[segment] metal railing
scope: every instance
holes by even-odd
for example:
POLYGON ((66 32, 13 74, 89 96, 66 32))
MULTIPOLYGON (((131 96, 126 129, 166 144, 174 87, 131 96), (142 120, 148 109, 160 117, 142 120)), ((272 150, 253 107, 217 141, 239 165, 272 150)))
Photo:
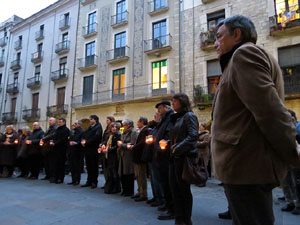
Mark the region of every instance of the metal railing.
POLYGON ((129 14, 127 10, 121 13, 119 13, 115 15, 111 16, 111 26, 115 26, 120 24, 127 23, 128 21, 129 16, 128 16, 129 14))
POLYGON ((175 93, 175 85, 173 81, 168 81, 160 84, 156 83, 145 84, 141 85, 130 86, 128 87, 104 91, 82 95, 74 96, 72 98, 72 107, 79 107, 89 105, 107 103, 115 101, 130 100, 138 99, 157 96, 162 96, 170 94, 170 95, 175 93))
POLYGON ((86 5, 96 0, 80 0, 80 2, 82 5, 86 5))
POLYGON ((198 86, 194 87, 193 94, 194 102, 197 103, 211 104, 213 100, 215 93, 214 95, 215 90, 209 90, 209 88, 207 87, 201 87, 200 85, 196 85, 198 86))
POLYGON ((4 56, 3 56, 1 57, 0 58, 0 67, 3 67, 5 63, 4 60, 4 56))
POLYGON ((64 29, 68 28, 70 25, 70 18, 65 18, 59 21, 59 29, 63 30, 64 29))
POLYGON ((208 47, 209 46, 214 46, 214 43, 216 39, 216 32, 214 31, 209 31, 205 32, 201 32, 200 35, 201 48, 202 50, 208 47))
POLYGON ((23 119, 28 121, 28 120, 30 121, 31 120, 40 118, 40 109, 38 108, 34 109, 27 109, 22 111, 22 117, 23 119))
POLYGON ((110 50, 107 51, 106 54, 107 61, 109 61, 122 58, 127 57, 129 57, 129 48, 128 46, 124 46, 124 47, 117 48, 110 50))
POLYGON ((5 112, 7 113, 2 113, 2 120, 5 124, 12 123, 16 123, 17 121, 17 113, 15 112, 5 112))
POLYGON ((6 90, 7 93, 15 93, 19 92, 19 84, 17 83, 11 83, 13 84, 8 84, 6 90))
POLYGON ((2 47, 6 45, 7 43, 7 37, 2 37, 4 38, 0 38, 0 47, 2 47))
POLYGON ((19 59, 17 59, 13 61, 12 60, 10 68, 13 70, 17 70, 21 68, 21 60, 19 59))
POLYGON ((56 71, 52 72, 51 73, 51 80, 53 81, 57 81, 61 80, 66 79, 68 78, 69 70, 67 69, 63 69, 59 70, 56 71))
POLYGON ((149 1, 148 4, 148 13, 152 13, 158 11, 168 8, 168 0, 152 0, 154 1, 149 1))
POLYGON ((42 61, 43 59, 43 51, 38 51, 31 54, 31 62, 33 63, 37 63, 42 61))
POLYGON ((92 55, 88 56, 84 57, 86 58, 82 58, 78 59, 78 67, 79 69, 91 67, 97 66, 97 62, 98 56, 96 55, 92 55))
POLYGON ((283 76, 284 80, 284 86, 285 94, 300 94, 300 75, 285 75, 283 76))
POLYGON ((39 87, 41 84, 41 76, 39 75, 35 75, 34 77, 30 78, 27 79, 27 87, 30 88, 39 87))
POLYGON ((144 51, 149 51, 163 48, 167 47, 171 47, 172 45, 172 37, 169 33, 168 35, 166 35, 154 38, 154 39, 145 40, 144 43, 144 51))
POLYGON ((22 48, 22 40, 17 40, 14 44, 14 48, 17 50, 22 48))
POLYGON ((98 25, 97 23, 93 23, 91 24, 90 24, 86 26, 83 27, 83 35, 87 37, 91 35, 96 34, 98 31, 98 25))
POLYGON ((62 42, 61 42, 57 44, 56 43, 55 53, 59 53, 64 52, 70 49, 70 41, 64 41, 62 42))
POLYGON ((68 112, 68 105, 53 105, 55 106, 51 106, 47 107, 47 116, 55 116, 53 117, 65 114, 69 113, 68 112))
POLYGON ((35 33, 35 38, 36 40, 40 40, 44 38, 44 30, 40 30, 35 33))

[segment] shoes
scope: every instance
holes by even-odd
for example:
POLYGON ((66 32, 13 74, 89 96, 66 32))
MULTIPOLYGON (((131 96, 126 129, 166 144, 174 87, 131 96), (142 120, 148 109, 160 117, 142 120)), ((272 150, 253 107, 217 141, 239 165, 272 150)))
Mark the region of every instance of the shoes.
POLYGON ((227 212, 219 213, 218 216, 220 219, 226 219, 231 220, 232 218, 230 211, 225 211, 227 212))
POLYGON ((34 176, 31 176, 27 179, 34 180, 38 179, 38 178, 34 176))
POLYGON ((49 180, 49 177, 45 176, 45 177, 40 180, 49 180))
POLYGON ((300 215, 300 207, 295 207, 292 212, 292 214, 296 215, 300 215))
POLYGON ((157 208, 158 211, 166 211, 167 209, 165 204, 162 205, 157 208))
POLYGON ((105 189, 105 185, 101 187, 101 189, 105 189))
POLYGON ((19 174, 21 175, 17 176, 17 178, 23 178, 29 176, 25 174, 19 174))
POLYGON ((126 197, 129 197, 133 195, 133 193, 124 193, 125 198, 126 197))
POLYGON ((50 183, 56 183, 58 181, 53 178, 51 178, 49 179, 50 183))
POLYGON ((90 187, 92 185, 88 183, 85 184, 80 186, 83 187, 90 187))
POLYGON ((75 186, 80 184, 80 182, 78 181, 76 182, 74 182, 73 185, 75 186))
POLYGON ((76 183, 74 182, 71 182, 66 184, 70 185, 74 185, 76 183))
POLYGON ((62 180, 58 180, 54 183, 59 184, 63 183, 63 181, 62 180))
POLYGON ((97 184, 92 183, 91 185, 91 189, 95 189, 97 186, 97 184))
MULTIPOLYGON (((161 220, 168 220, 175 219, 175 215, 173 213, 167 212, 165 213, 164 213, 158 216, 158 219, 161 220)), ((184 222, 183 224, 185 224, 184 222)))
POLYGON ((137 202, 146 201, 149 199, 146 197, 140 197, 138 198, 133 199, 137 202))
POLYGON ((151 207, 157 207, 162 205, 164 203, 160 202, 156 202, 156 201, 152 203, 151 202, 151 207))
POLYGON ((137 194, 133 196, 132 195, 131 199, 135 199, 141 197, 137 194))
POLYGON ((146 201, 147 204, 151 204, 151 203, 155 202, 155 198, 153 198, 146 201))
POLYGON ((293 211, 295 207, 294 204, 288 203, 290 204, 288 204, 284 207, 280 210, 282 211, 287 212, 292 212, 293 211))

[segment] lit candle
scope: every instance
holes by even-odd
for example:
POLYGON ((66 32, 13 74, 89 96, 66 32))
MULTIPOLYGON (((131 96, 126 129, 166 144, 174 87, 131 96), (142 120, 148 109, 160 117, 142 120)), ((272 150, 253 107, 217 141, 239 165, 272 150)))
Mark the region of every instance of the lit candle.
POLYGON ((42 140, 40 140, 40 146, 43 146, 44 145, 44 141, 42 140))
POLYGON ((127 143, 127 149, 131 149, 131 144, 129 143, 127 143))
POLYGON ((122 141, 119 141, 117 142, 119 146, 122 145, 122 141))
POLYGON ((84 145, 86 144, 86 140, 84 140, 86 139, 82 140, 81 144, 84 145))
POLYGON ((14 144, 18 144, 18 139, 15 139, 14 144))
POLYGON ((30 144, 30 140, 26 140, 26 144, 30 144))
POLYGON ((167 141, 163 139, 160 141, 159 140, 159 145, 161 149, 161 150, 165 150, 167 146, 167 141))
POLYGON ((146 143, 149 144, 153 143, 154 141, 153 136, 152 135, 148 135, 146 138, 146 143))
POLYGON ((98 148, 98 153, 100 154, 102 150, 101 148, 98 148))

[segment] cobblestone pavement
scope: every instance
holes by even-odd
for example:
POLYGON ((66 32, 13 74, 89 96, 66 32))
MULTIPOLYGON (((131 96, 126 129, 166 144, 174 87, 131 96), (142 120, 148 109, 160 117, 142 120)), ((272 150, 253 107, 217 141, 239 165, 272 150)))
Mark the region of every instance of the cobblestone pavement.
MULTIPOLYGON (((64 184, 51 184, 47 181, 35 180, 31 180, 20 178, 0 178, 0 225, 105 225, 169 225, 174 224, 174 221, 160 221, 156 219, 159 213, 156 209, 149 206, 144 202, 137 203, 128 197, 123 197, 118 194, 114 195, 110 195, 104 194, 100 188, 95 189, 76 187, 64 184)), ((227 204, 222 187, 217 185, 218 181, 212 178, 204 188, 192 187, 194 199, 193 212, 192 220, 194 225, 230 225, 231 221, 217 219, 217 213, 227 210, 227 204)), ((295 216, 290 213, 282 213, 279 209, 285 205, 276 199, 282 195, 281 189, 274 189, 274 210, 276 217, 276 225, 296 225, 300 224, 300 216, 295 216)), ((103 175, 100 175, 98 187, 103 186, 104 182, 103 175)), ((70 182, 70 176, 66 176, 65 183, 70 182)), ((85 182, 86 175, 84 174, 81 184, 85 182)), ((151 193, 149 186, 148 193, 151 193)))

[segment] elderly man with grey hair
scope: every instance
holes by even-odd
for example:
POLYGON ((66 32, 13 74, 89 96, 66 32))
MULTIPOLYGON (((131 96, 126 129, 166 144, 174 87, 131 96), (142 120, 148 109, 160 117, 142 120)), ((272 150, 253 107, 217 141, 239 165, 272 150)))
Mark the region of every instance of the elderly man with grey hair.
POLYGON ((119 160, 119 170, 118 172, 121 179, 122 189, 122 195, 125 196, 132 196, 134 193, 134 171, 133 156, 132 147, 136 141, 137 136, 137 132, 134 129, 134 125, 132 120, 130 119, 126 119, 122 121, 122 122, 124 129, 124 131, 121 137, 121 142, 118 142, 119 150, 118 148, 119 160))
POLYGON ((83 155, 83 151, 82 147, 81 142, 83 131, 81 127, 82 123, 81 120, 76 120, 73 125, 74 129, 71 133, 69 140, 69 149, 71 169, 72 182, 68 183, 70 185, 77 185, 80 183, 81 175, 81 166, 83 155))

